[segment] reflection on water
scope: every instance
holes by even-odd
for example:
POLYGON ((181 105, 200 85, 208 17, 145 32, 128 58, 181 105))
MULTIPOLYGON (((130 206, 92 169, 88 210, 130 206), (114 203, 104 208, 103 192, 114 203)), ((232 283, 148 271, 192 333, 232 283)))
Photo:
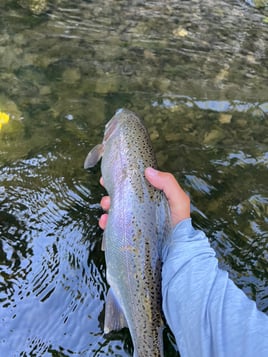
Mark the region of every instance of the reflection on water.
POLYGON ((100 328, 98 318, 103 306, 103 296, 105 292, 103 261, 94 257, 98 240, 93 228, 96 222, 95 215, 98 210, 95 204, 86 203, 86 198, 90 197, 90 191, 84 186, 74 180, 67 183, 64 177, 45 177, 45 183, 39 170, 43 171, 45 166, 49 167, 56 158, 52 157, 46 159, 42 155, 37 159, 22 160, 19 165, 2 170, 3 198, 1 202, 1 266, 3 270, 1 296, 2 311, 1 318, 3 328, 0 333, 1 337, 1 351, 6 355, 10 355, 8 351, 32 353, 42 353, 50 346, 62 346, 66 349, 74 349, 73 341, 79 342, 77 348, 85 348, 98 342, 96 335, 100 335, 100 328), (81 329, 86 332, 81 335, 81 329), (86 220, 88 225, 83 225, 86 220), (82 328, 77 328, 78 323, 82 328))
MULTIPOLYGON (((268 77, 267 48, 268 39, 267 10, 249 7, 242 1, 164 1, 144 2, 106 1, 56 1, 10 0, 0 3, 0 112, 9 113, 11 120, 0 128, 0 354, 5 356, 127 356, 133 350, 127 329, 108 336, 103 336, 104 302, 107 290, 104 258, 100 248, 102 234, 96 223, 101 212, 98 202, 104 193, 98 182, 100 174, 98 168, 87 174, 82 167, 85 156, 91 147, 101 140, 105 123, 119 107, 128 107, 143 116, 150 132, 160 168, 173 172, 192 197, 192 212, 195 224, 207 233, 223 267, 246 293, 257 301, 259 308, 268 313, 267 267, 268 217, 267 167, 268 163, 267 119, 268 111, 267 82, 268 77)), ((167 356, 175 355, 168 350, 167 356)))

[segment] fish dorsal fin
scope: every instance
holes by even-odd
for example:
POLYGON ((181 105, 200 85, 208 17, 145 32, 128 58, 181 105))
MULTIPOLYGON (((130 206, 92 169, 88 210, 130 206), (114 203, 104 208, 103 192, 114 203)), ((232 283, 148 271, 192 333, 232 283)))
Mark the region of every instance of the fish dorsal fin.
POLYGON ((94 167, 101 158, 103 154, 104 146, 103 144, 98 144, 89 152, 84 162, 84 168, 86 169, 94 167))
POLYGON ((106 299, 105 310, 105 314, 104 333, 108 333, 112 331, 117 331, 125 327, 128 327, 124 314, 113 292, 111 288, 110 288, 107 295, 106 299))

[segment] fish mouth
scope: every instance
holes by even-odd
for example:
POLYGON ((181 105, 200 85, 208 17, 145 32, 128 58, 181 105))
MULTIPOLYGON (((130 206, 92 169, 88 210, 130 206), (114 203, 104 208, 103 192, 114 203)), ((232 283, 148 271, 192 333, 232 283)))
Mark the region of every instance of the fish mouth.
POLYGON ((117 115, 124 111, 124 108, 120 108, 116 111, 115 115, 117 115))

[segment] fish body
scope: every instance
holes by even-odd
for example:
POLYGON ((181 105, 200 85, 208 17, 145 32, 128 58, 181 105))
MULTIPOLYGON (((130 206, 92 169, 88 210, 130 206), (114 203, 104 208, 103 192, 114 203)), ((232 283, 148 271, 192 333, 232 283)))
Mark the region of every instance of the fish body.
POLYGON ((107 280, 110 286, 106 301, 105 318, 105 332, 128 326, 133 341, 135 357, 156 357, 163 356, 162 332, 161 287, 161 259, 162 245, 169 235, 171 230, 171 224, 169 208, 166 198, 163 193, 151 186, 144 176, 145 167, 156 167, 156 161, 148 133, 141 120, 133 113, 127 110, 120 110, 106 125, 103 142, 91 151, 85 161, 85 168, 92 167, 102 155, 101 169, 105 187, 111 199, 108 220, 104 234, 104 246, 107 271, 107 280))

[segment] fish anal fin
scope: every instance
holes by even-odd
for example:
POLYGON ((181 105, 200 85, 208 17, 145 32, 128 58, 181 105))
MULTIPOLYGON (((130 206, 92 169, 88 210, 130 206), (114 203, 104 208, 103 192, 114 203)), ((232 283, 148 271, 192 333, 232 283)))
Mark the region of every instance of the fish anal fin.
POLYGON ((105 311, 104 333, 106 334, 112 331, 117 331, 125 327, 128 327, 124 314, 113 292, 111 288, 109 290, 106 298, 105 311))
POLYGON ((105 238, 105 234, 103 234, 101 246, 101 250, 104 251, 105 251, 106 243, 105 238))
POLYGON ((104 147, 103 144, 98 144, 89 152, 84 162, 84 168, 86 169, 94 167, 101 158, 103 154, 104 147))
POLYGON ((164 331, 164 327, 162 324, 158 329, 158 338, 160 350, 160 356, 163 357, 164 357, 164 342, 163 337, 164 331))

